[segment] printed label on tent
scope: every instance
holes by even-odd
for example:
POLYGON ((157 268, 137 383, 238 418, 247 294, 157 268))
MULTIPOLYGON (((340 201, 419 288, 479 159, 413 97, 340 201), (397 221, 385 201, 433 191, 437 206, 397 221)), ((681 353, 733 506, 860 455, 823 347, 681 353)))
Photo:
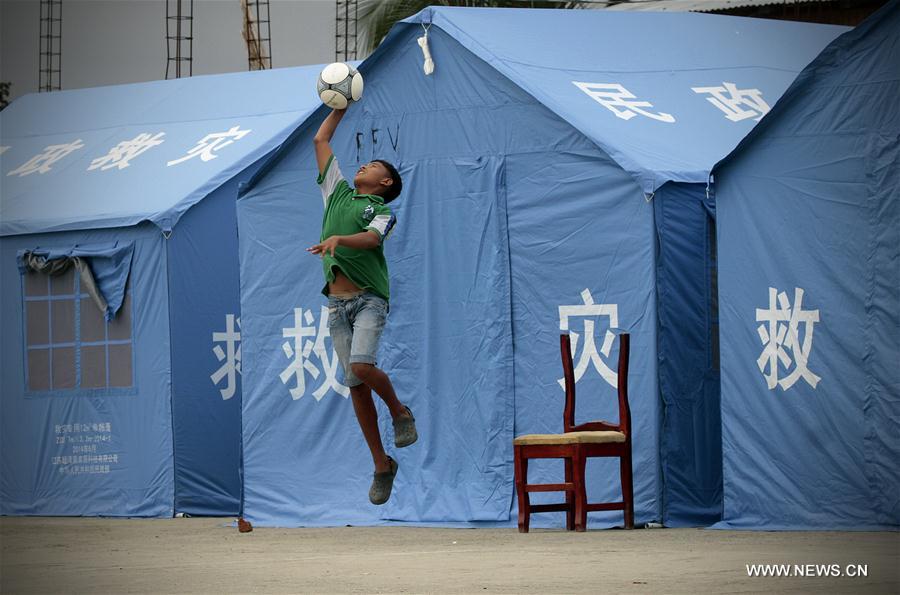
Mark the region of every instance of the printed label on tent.
POLYGON ((251 130, 241 130, 237 125, 227 131, 223 132, 209 134, 199 141, 195 147, 189 150, 187 155, 181 158, 167 162, 167 166, 173 166, 189 160, 195 157, 199 157, 202 161, 207 162, 218 157, 213 153, 225 147, 242 138, 251 132, 251 130))
POLYGON ((572 81, 572 83, 593 99, 614 113, 617 117, 627 121, 636 116, 640 115, 667 123, 675 123, 675 118, 671 114, 650 112, 642 108, 653 107, 652 103, 640 100, 620 84, 614 83, 591 83, 572 81))
POLYGON ((51 170, 50 166, 62 159, 71 153, 85 146, 80 138, 70 143, 47 146, 41 153, 33 157, 28 161, 19 167, 9 172, 7 176, 17 175, 21 177, 35 173, 44 174, 51 170))
MULTIPOLYGON (((581 293, 582 305, 559 305, 560 330, 569 332, 572 352, 575 363, 574 374, 576 384, 582 377, 590 364, 610 386, 617 387, 618 382, 617 374, 603 359, 609 357, 613 341, 615 336, 610 329, 618 327, 618 312, 617 304, 595 304, 590 291, 586 288, 581 293), (606 319, 606 332, 599 353, 596 346, 595 333, 595 323, 601 321, 594 318, 606 319), (571 330, 570 318, 582 318, 584 339, 581 354, 578 353, 580 334, 571 330)), ((565 391, 565 379, 558 379, 558 383, 565 391)))
POLYGON ((123 141, 108 151, 108 154, 93 160, 88 168, 88 172, 99 168, 103 171, 116 167, 121 170, 129 166, 130 161, 149 149, 163 143, 164 132, 160 132, 153 136, 149 133, 143 133, 130 140, 123 141))
POLYGON ((821 378, 808 369, 808 365, 813 339, 814 324, 820 321, 819 310, 802 310, 804 289, 795 287, 793 308, 785 292, 778 292, 776 288, 769 287, 769 309, 756 308, 756 321, 765 323, 758 326, 757 331, 764 347, 757 361, 758 368, 766 378, 768 389, 773 390, 777 384, 784 390, 789 389, 802 377, 814 390, 821 378), (783 365, 789 373, 779 380, 779 364, 783 365), (801 341, 799 333, 802 322, 804 333, 801 341))
POLYGON ((318 402, 331 390, 346 398, 349 397, 349 388, 337 380, 338 359, 333 347, 328 351, 325 346, 325 340, 331 336, 328 327, 328 308, 321 305, 318 325, 315 324, 315 318, 311 310, 305 310, 301 307, 294 308, 293 326, 283 328, 282 337, 289 340, 282 344, 283 353, 291 362, 280 374, 281 382, 286 385, 293 380, 295 386, 289 389, 292 399, 296 400, 305 396, 307 387, 305 377, 306 372, 315 380, 324 372, 323 382, 311 393, 318 402), (321 370, 313 361, 313 356, 321 366, 321 370))
POLYGON ((226 386, 220 392, 223 400, 231 399, 235 393, 237 376, 241 374, 240 319, 233 314, 226 314, 225 321, 225 332, 212 332, 212 340, 214 345, 212 350, 219 362, 223 362, 221 367, 213 373, 210 377, 214 385, 218 385, 222 379, 226 378, 226 386), (216 343, 224 343, 224 349, 216 343))
POLYGON ((691 87, 694 92, 700 94, 709 94, 708 101, 723 112, 728 120, 736 122, 751 118, 758 121, 770 111, 770 107, 762 97, 762 92, 758 89, 753 88, 747 89, 738 89, 734 83, 724 82, 722 86, 714 87, 691 87))
MULTIPOLYGON (((109 149, 105 155, 93 159, 86 171, 99 170, 103 171, 113 168, 123 169, 129 166, 131 161, 149 149, 164 143, 165 132, 159 132, 153 136, 149 133, 142 133, 130 140, 126 140, 109 149)), ((216 152, 244 137, 253 130, 247 129, 242 131, 238 125, 226 131, 208 134, 202 139, 182 157, 166 163, 170 167, 198 157, 205 162, 217 159, 216 152)), ((12 171, 8 172, 7 176, 25 176, 35 173, 43 174, 50 171, 52 165, 74 152, 85 147, 83 139, 77 139, 69 143, 46 146, 43 151, 12 171)), ((12 147, 5 146, 0 154, 12 147)))
POLYGON ((57 424, 54 427, 56 445, 62 446, 64 454, 51 457, 51 465, 55 467, 60 474, 69 475, 96 474, 110 474, 111 466, 119 463, 119 453, 113 453, 103 452, 112 440, 112 428, 110 422, 93 422, 89 423, 57 424))
MULTIPOLYGON (((709 95, 705 99, 724 113, 726 118, 734 123, 752 118, 758 122, 770 109, 770 105, 763 99, 761 90, 754 88, 739 89, 735 83, 723 81, 721 86, 690 87, 696 94, 709 95)), ((592 83, 572 81, 572 83, 593 99, 612 112, 617 117, 627 121, 639 115, 666 123, 673 123, 677 120, 672 114, 650 111, 644 108, 654 107, 651 102, 639 99, 622 85, 617 83, 592 83)))

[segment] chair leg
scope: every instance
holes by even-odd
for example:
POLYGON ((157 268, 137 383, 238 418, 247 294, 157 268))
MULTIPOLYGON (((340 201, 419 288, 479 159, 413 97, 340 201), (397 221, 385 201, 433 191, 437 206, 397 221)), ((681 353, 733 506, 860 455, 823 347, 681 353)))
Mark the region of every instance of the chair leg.
POLYGON ((624 508, 624 523, 625 529, 634 529, 634 506, 633 489, 632 468, 631 453, 627 452, 620 457, 620 470, 624 508))
MULTIPOLYGON (((575 530, 575 495, 573 491, 566 491, 565 494, 567 508, 566 513, 566 529, 570 531, 575 530)), ((574 480, 573 461, 571 457, 567 457, 564 459, 565 467, 565 482, 570 483, 574 485, 574 480)))
POLYGON ((575 497, 575 530, 579 532, 586 532, 587 518, 587 513, 586 506, 587 502, 586 491, 585 471, 586 465, 586 458, 579 447, 575 452, 574 469, 575 497))
POLYGON ((518 528, 520 533, 527 533, 529 530, 530 516, 530 505, 528 493, 526 492, 528 460, 524 455, 522 446, 514 446, 514 466, 515 482, 518 500, 518 528))

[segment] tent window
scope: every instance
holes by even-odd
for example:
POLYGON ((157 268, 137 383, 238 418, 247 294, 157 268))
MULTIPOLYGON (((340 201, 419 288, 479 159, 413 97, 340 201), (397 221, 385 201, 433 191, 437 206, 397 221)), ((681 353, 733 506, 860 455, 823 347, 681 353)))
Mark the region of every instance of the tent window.
POLYGON ((94 300, 83 285, 82 279, 74 267, 70 267, 60 275, 50 275, 29 269, 23 275, 27 390, 31 393, 62 390, 128 388, 133 387, 132 326, 130 290, 127 285, 122 306, 116 317, 108 322, 94 300))

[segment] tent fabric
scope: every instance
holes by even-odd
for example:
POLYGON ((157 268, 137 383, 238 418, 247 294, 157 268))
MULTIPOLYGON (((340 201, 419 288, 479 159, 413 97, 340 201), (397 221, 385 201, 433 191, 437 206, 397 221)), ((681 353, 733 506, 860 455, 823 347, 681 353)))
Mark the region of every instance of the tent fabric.
POLYGON ((235 201, 238 183, 254 172, 255 163, 192 208, 182 219, 166 242, 168 286, 170 299, 170 333, 172 340, 173 435, 175 464, 175 510, 192 515, 205 516, 238 514, 240 504, 241 386, 241 313, 239 299, 238 249, 235 201))
MULTIPOLYGON (((290 331, 321 307, 319 263, 303 261, 304 238, 318 238, 321 215, 310 141, 316 121, 243 196, 238 205, 241 244, 244 357, 245 517, 262 524, 379 523, 389 519, 437 523, 509 523, 512 498, 512 436, 533 427, 561 423, 562 407, 542 404, 548 398, 562 399, 556 339, 540 353, 542 389, 518 381, 512 355, 519 348, 537 349, 534 339, 559 335, 558 305, 581 300, 586 284, 602 297, 606 281, 582 270, 584 259, 573 251, 570 266, 572 288, 551 298, 538 326, 512 318, 518 306, 510 302, 513 259, 505 246, 515 224, 519 236, 552 232, 534 215, 514 222, 511 213, 530 213, 547 191, 541 175, 514 183, 516 205, 505 204, 511 173, 536 172, 550 160, 549 145, 573 151, 565 195, 571 200, 595 187, 603 171, 589 172, 591 162, 606 159, 593 145, 520 90, 492 76, 489 67, 477 60, 458 60, 434 85, 439 111, 424 111, 379 91, 400 84, 390 73, 418 72, 417 57, 411 53, 370 77, 379 84, 367 89, 367 108, 376 114, 389 103, 404 114, 402 120, 349 111, 334 142, 337 154, 360 160, 375 157, 373 145, 357 145, 360 130, 384 143, 378 155, 400 162, 406 190, 397 207, 398 225, 386 248, 392 276, 391 318, 382 348, 382 365, 391 373, 399 395, 409 400, 425 440, 396 456, 402 466, 391 502, 383 509, 359 505, 370 480, 369 463, 350 405, 331 389, 316 394, 325 365, 334 360, 323 340, 324 357, 312 358, 320 375, 305 375, 306 389, 293 401, 289 390, 298 388, 295 375, 281 378, 291 360, 284 357, 290 331), (514 405, 522 386, 533 396, 534 408, 514 405), (493 81, 474 95, 459 80, 493 81), (438 145, 424 130, 457 130, 438 145), (479 135, 458 124, 472 118, 479 135), (285 261, 297 267, 297 273, 283 271, 285 261), (518 155, 497 159, 512 148, 518 155), (496 117, 497 106, 503 106, 504 119, 496 117)), ((650 469, 655 465, 655 426, 653 402, 655 375, 650 371, 633 385, 646 396, 636 401, 651 411, 637 415, 645 437, 639 448, 650 469)), ((640 278, 638 287, 622 289, 635 300, 628 317, 639 319, 649 344, 653 344, 652 283, 640 278)), ((655 518, 655 472, 641 476, 642 517, 655 518)), ((637 219, 647 241, 652 240, 650 206, 638 199, 624 221, 637 219)), ((631 179, 607 159, 607 174, 618 176, 619 193, 641 196, 631 179)), ((457 42, 434 31, 434 52, 459 51, 457 42)), ((584 416, 615 402, 584 397, 584 416)), ((592 469, 591 477, 598 490, 610 490, 606 477, 592 469)), ((634 260, 652 268, 652 248, 637 253, 634 260)), ((305 323, 321 332, 321 316, 305 323)), ((408 94, 404 102, 422 102, 423 95, 408 94)), ((568 224, 589 233, 574 216, 568 224)), ((584 386, 599 378, 592 367, 584 386)), ((292 352, 307 350, 294 344, 292 352)))
POLYGON ((708 525, 721 519, 722 497, 722 460, 718 354, 717 350, 718 328, 716 292, 715 200, 709 185, 674 183, 665 184, 657 193, 653 200, 657 238, 656 281, 658 312, 659 391, 661 402, 660 457, 664 522, 668 526, 687 526, 708 525))
MULTIPOLYGON (((198 515, 238 514, 240 506, 241 384, 240 314, 235 201, 238 185, 254 174, 259 164, 319 103, 313 84, 320 66, 295 68, 23 96, 0 114, 0 243, 4 252, 2 294, 5 314, 3 344, 4 412, 16 412, 18 422, 33 435, 65 441, 69 437, 45 432, 50 419, 55 429, 95 424, 79 404, 89 403, 102 412, 114 408, 120 418, 105 435, 82 432, 77 439, 119 440, 119 432, 134 432, 126 450, 74 451, 75 444, 60 441, 55 457, 78 458, 122 456, 120 465, 112 464, 93 483, 128 486, 130 500, 112 498, 105 492, 86 492, 79 505, 63 506, 57 500, 89 483, 82 473, 63 472, 50 484, 23 463, 4 469, 6 485, 12 487, 15 514, 133 514, 137 516, 170 516, 173 510, 198 515), (70 377, 52 388, 28 382, 28 348, 22 320, 42 321, 22 296, 22 280, 13 276, 16 251, 52 248, 58 252, 127 244, 135 235, 149 242, 119 263, 133 265, 130 282, 127 267, 113 270, 107 283, 116 277, 119 289, 131 284, 121 310, 145 315, 154 332, 142 331, 145 320, 137 321, 133 341, 147 342, 131 352, 135 386, 99 385, 97 377, 79 385, 83 360, 97 360, 97 341, 63 346, 62 357, 75 357, 70 377), (79 140, 85 147, 32 160, 45 146, 79 140), (184 157, 209 132, 205 149, 182 163, 166 164, 179 156, 165 153, 183 141, 177 152, 184 157), (166 481, 152 490, 138 489, 135 479, 152 472, 166 481), (162 446, 139 437, 165 423, 165 430, 153 435, 166 441, 162 446), (130 425, 143 418, 148 430, 136 433, 130 425), (235 127, 246 136, 214 136, 235 127), (138 304, 159 303, 159 311, 138 308, 138 304), (57 403, 38 413, 37 402, 57 403), (166 407, 148 408, 157 399, 165 399, 166 407), (142 139, 148 143, 115 144, 123 140, 142 139), (141 267, 142 283, 133 281, 141 267), (98 153, 108 158, 95 164, 98 153), (160 263, 147 270, 146 262, 160 263)), ((18 434, 3 430, 3 452, 21 452, 18 434)), ((50 300, 37 299, 37 305, 46 309, 50 300)), ((113 370, 131 370, 121 361, 113 370)))
MULTIPOLYGON (((401 521, 512 525, 514 519, 512 436, 560 431, 563 399, 557 337, 564 331, 577 338, 578 419, 615 416, 614 354, 604 343, 615 328, 633 334, 630 388, 635 439, 635 483, 637 523, 661 519, 656 266, 654 208, 637 169, 623 168, 620 146, 629 146, 627 130, 609 138, 617 146, 606 152, 575 116, 596 120, 598 104, 567 81, 551 90, 563 97, 572 86, 576 98, 565 115, 511 70, 525 62, 554 70, 536 54, 495 57, 471 40, 521 45, 522 32, 504 24, 537 26, 535 19, 511 8, 502 12, 434 9, 434 14, 448 14, 446 25, 435 18, 427 36, 436 67, 433 75, 423 76, 420 23, 400 23, 360 69, 367 81, 366 98, 347 112, 331 145, 347 172, 375 157, 395 162, 404 178, 404 194, 391 205, 399 221, 385 247, 392 283, 391 313, 378 360, 416 415, 421 440, 411 448, 393 453, 389 420, 381 413, 382 435, 401 467, 390 502, 380 509, 365 504, 372 464, 339 381, 341 377, 327 334, 319 263, 303 251, 318 239, 322 214, 311 140, 326 111, 320 109, 281 146, 242 189, 238 205, 244 381, 245 518, 261 525, 376 524, 401 521), (475 20, 454 30, 457 12, 475 20)), ((620 498, 613 461, 590 462, 588 496, 594 501, 620 498)), ((728 126, 709 126, 703 129, 719 152, 700 168, 704 188, 710 166, 739 140, 728 126)), ((539 11, 552 25, 550 39, 575 39, 568 26, 592 13, 539 11)), ((675 160, 703 144, 686 135, 675 148, 656 139, 643 151, 675 160)), ((540 461, 530 471, 535 481, 560 479, 560 461, 540 461)), ((594 527, 621 523, 620 513, 591 513, 594 527)), ((641 17, 614 23, 646 38, 641 17)), ((782 92, 788 83, 793 57, 784 59, 782 92)), ((537 515, 536 526, 556 524, 551 515, 537 515)), ((706 226, 706 211, 699 208, 690 215, 706 226)), ((676 52, 661 42, 653 56, 676 52)), ((834 37, 825 27, 818 47, 834 37)), ((708 282, 705 260, 695 270, 708 282)), ((570 60, 557 49, 552 55, 558 63, 570 60)), ((728 19, 708 23, 737 26, 728 19)), ((690 319, 708 320, 706 311, 690 319)))
MULTIPOLYGON (((386 255, 404 254, 402 261, 391 261, 392 291, 391 309, 378 363, 389 372, 398 395, 413 408, 420 434, 429 438, 395 455, 401 466, 390 502, 381 508, 370 505, 365 498, 371 478, 371 464, 355 418, 327 332, 327 310, 321 296, 321 266, 302 250, 319 236, 322 212, 310 135, 305 138, 308 150, 292 154, 239 203, 242 273, 242 319, 244 370, 245 517, 260 525, 378 524, 385 519, 429 522, 456 521, 507 521, 512 493, 510 446, 513 435, 512 339, 507 285, 509 278, 504 211, 490 201, 478 200, 487 193, 502 195, 502 161, 494 159, 428 159, 404 165, 404 186, 411 196, 427 197, 431 191, 420 180, 434 180, 454 199, 453 203, 423 200, 398 205, 398 226, 385 244, 386 255), (421 239, 427 235, 444 237, 429 251, 421 239), (449 220, 454 220, 452 234, 444 231, 449 220), (442 263, 440 272, 432 268, 435 261, 442 263), (467 249, 480 243, 484 250, 467 249)), ((391 440, 389 415, 381 414, 382 434, 391 440)))
MULTIPOLYGON (((561 432, 564 401, 558 336, 567 332, 574 340, 573 356, 576 380, 576 423, 599 419, 618 421, 616 350, 603 347, 610 333, 625 331, 633 336, 628 383, 632 421, 635 516, 637 523, 660 520, 658 389, 657 385, 653 205, 645 201, 631 177, 582 137, 577 150, 540 151, 509 155, 507 168, 514 351, 516 435, 561 432)), ((587 470, 589 498, 593 501, 621 501, 617 460, 590 460, 587 470)), ((529 462, 529 482, 557 483, 563 475, 560 460, 529 462)), ((621 525, 621 512, 592 513, 593 526, 621 525)), ((533 503, 559 501, 559 494, 531 494, 533 503)), ((538 523, 553 522, 553 517, 539 518, 538 523)))
POLYGON ((162 229, 170 231, 189 208, 284 140, 320 103, 314 91, 319 69, 318 65, 252 72, 28 95, 13 101, 0 116, 0 235, 135 225, 147 219, 162 229))
POLYGON ((722 527, 781 529, 896 529, 900 524, 900 378, 900 272, 900 112, 897 100, 900 95, 900 3, 894 0, 857 28, 837 39, 806 69, 753 134, 716 168, 720 274, 724 511, 722 527))
MULTIPOLYGON (((706 183, 714 164, 731 151, 820 50, 848 28, 692 13, 624 13, 601 11, 561 11, 431 7, 404 21, 422 32, 422 26, 438 27, 591 139, 636 179, 648 195, 668 181, 706 183), (588 83, 585 91, 574 83, 588 83)), ((435 56, 435 68, 447 67, 435 56)))
MULTIPOLYGON (((461 77, 474 77, 474 68, 488 81, 489 69, 476 61, 460 60, 453 65, 457 76, 433 80, 440 92, 429 94, 446 108, 432 111, 412 103, 432 101, 427 94, 404 94, 401 102, 383 91, 401 83, 403 72, 420 71, 412 52, 370 74, 365 111, 350 109, 332 143, 345 171, 355 171, 354 164, 379 156, 398 164, 404 179, 404 195, 391 205, 399 221, 385 247, 391 275, 391 310, 378 361, 389 372, 397 392, 416 414, 420 442, 394 455, 401 465, 391 500, 383 507, 370 506, 365 499, 372 468, 349 401, 327 384, 327 370, 337 364, 326 334, 320 263, 302 250, 319 237, 322 213, 311 140, 319 121, 313 120, 256 184, 247 188, 238 203, 241 255, 243 356, 244 362, 245 517, 258 524, 297 525, 349 523, 376 524, 387 521, 508 523, 513 488, 511 447, 514 427, 513 347, 507 242, 506 165, 500 153, 509 145, 527 151, 548 146, 531 125, 539 118, 552 124, 554 143, 562 137, 590 149, 576 134, 516 88, 496 79, 476 95, 457 83, 461 77), (458 123, 471 116, 484 126, 482 134, 472 134, 458 123), (460 130, 438 145, 427 130, 460 130), (298 327, 314 328, 314 334, 296 344, 292 337, 298 327), (391 102, 402 118, 384 114, 381 107, 391 102), (313 353, 301 364, 295 360, 297 352, 313 353), (499 105, 512 119, 494 117, 499 105)), ((390 422, 381 414, 382 430, 390 450, 390 422)), ((434 39, 435 52, 454 40, 434 39)))
POLYGON ((86 260, 93 279, 105 304, 104 315, 107 321, 112 320, 120 309, 124 299, 128 277, 130 273, 134 248, 133 243, 115 241, 102 244, 80 244, 66 247, 38 248, 27 250, 20 250, 16 256, 19 273, 24 273, 27 267, 25 260, 26 255, 33 255, 48 261, 77 258, 86 260))
MULTIPOLYGON (((173 493, 172 418, 170 402, 169 371, 168 301, 164 277, 163 238, 157 229, 147 224, 124 230, 31 235, 4 239, 0 244, 0 286, 0 322, 3 327, 0 371, 4 380, 0 411, 0 434, 3 440, 3 455, 0 459, 0 515, 37 515, 172 516, 173 493), (25 299, 24 279, 14 263, 18 251, 35 246, 111 245, 117 242, 134 247, 127 303, 131 335, 117 335, 131 348, 132 386, 102 390, 77 388, 30 393, 25 390, 26 352, 26 313, 20 305, 25 299)), ((59 358, 74 358, 74 365, 83 367, 88 351, 77 334, 74 343, 59 344, 52 350, 59 358)), ((53 290, 52 299, 85 304, 94 310, 89 298, 53 290)), ((84 328, 76 315, 75 329, 84 328)))

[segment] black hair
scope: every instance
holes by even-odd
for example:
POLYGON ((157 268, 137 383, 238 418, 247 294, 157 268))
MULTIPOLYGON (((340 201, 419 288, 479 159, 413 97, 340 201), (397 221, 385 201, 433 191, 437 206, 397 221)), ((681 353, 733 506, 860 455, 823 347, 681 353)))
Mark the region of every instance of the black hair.
POLYGON ((392 180, 392 184, 384 189, 384 191, 380 195, 384 200, 385 204, 389 203, 400 195, 402 188, 402 180, 398 171, 394 165, 387 161, 379 159, 373 161, 383 165, 387 170, 392 180))

